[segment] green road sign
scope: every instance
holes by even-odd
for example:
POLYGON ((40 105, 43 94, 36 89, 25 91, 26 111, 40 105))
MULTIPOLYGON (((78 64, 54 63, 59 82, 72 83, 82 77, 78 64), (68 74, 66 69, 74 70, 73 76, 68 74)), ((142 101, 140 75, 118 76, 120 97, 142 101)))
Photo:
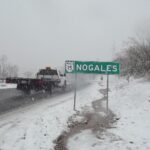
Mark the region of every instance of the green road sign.
POLYGON ((79 73, 94 74, 119 74, 120 72, 120 64, 116 62, 103 62, 87 61, 84 62, 80 61, 66 61, 65 64, 65 69, 66 73, 79 73))

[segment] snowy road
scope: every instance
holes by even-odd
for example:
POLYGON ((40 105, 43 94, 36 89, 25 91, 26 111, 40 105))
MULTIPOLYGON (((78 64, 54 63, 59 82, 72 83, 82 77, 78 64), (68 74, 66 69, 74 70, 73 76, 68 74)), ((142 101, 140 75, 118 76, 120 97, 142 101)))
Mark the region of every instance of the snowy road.
POLYGON ((22 94, 22 93, 18 91, 18 90, 14 88, 15 89, 0 89, 0 101, 14 97, 19 96, 22 94))
MULTIPOLYGON (((53 149, 53 140, 59 136, 63 130, 67 129, 67 123, 68 117, 69 117, 75 113, 73 110, 73 92, 72 92, 54 97, 49 98, 51 99, 44 99, 32 105, 29 105, 25 107, 15 110, 9 113, 4 114, 0 116, 0 149, 3 150, 27 150, 31 149, 34 150, 38 150, 42 149, 45 150, 49 150, 53 149)), ((97 89, 96 85, 92 85, 90 86, 85 88, 78 91, 77 96, 77 109, 79 109, 86 104, 86 105, 92 101, 100 96, 99 92, 96 90, 97 91, 91 93, 92 89, 97 89)))
MULTIPOLYGON (((54 90, 52 95, 49 93, 48 92, 44 93, 41 91, 38 92, 32 91, 32 94, 29 95, 24 93, 25 92, 16 89, 16 85, 12 84, 7 84, 9 85, 2 86, 2 84, 0 84, 0 115, 21 107, 22 107, 36 103, 42 99, 45 99, 57 96, 57 95, 61 95, 72 91, 73 87, 72 86, 68 86, 65 91, 63 91, 60 89, 59 88, 54 90)), ((85 84, 81 86, 80 89, 86 87, 84 86, 88 86, 85 84)))
POLYGON ((40 100, 49 98, 64 94, 71 91, 72 90, 61 91, 63 90, 59 90, 55 91, 51 96, 49 93, 45 93, 41 92, 30 94, 32 95, 27 95, 22 92, 15 89, 7 89, 3 90, 0 90, 0 115, 4 113, 7 113, 9 111, 13 111, 11 110, 17 109, 21 107, 26 107, 26 106, 34 104, 40 101, 40 100))
POLYGON ((14 97, 20 96, 23 94, 21 92, 14 88, 15 89, 0 89, 0 101, 1 101, 14 97))
MULTIPOLYGON (((29 105, 31 105, 38 102, 43 99, 51 98, 56 96, 65 94, 72 91, 73 90, 73 86, 71 85, 67 87, 65 91, 63 91, 59 88, 54 90, 52 95, 49 94, 51 93, 43 93, 42 91, 36 92, 33 91, 31 95, 28 95, 24 93, 23 92, 16 89, 16 85, 13 84, 9 85, 9 84, 5 86, 0 86, 0 115, 9 111, 11 111, 15 109, 29 105)), ((86 83, 84 83, 78 87, 78 90, 84 88, 89 85, 86 83)))

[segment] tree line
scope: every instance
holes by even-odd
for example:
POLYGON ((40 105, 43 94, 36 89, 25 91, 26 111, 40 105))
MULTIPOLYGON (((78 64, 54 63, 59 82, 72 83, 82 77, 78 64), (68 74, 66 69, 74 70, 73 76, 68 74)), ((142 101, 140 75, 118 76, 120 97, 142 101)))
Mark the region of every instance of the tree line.
POLYGON ((117 55, 114 61, 116 61, 120 63, 121 65, 121 76, 125 76, 129 77, 132 76, 137 77, 141 77, 145 76, 150 75, 150 41, 149 39, 145 40, 145 39, 141 41, 137 39, 133 38, 131 39, 130 39, 128 43, 126 49, 125 47, 124 51, 117 55))

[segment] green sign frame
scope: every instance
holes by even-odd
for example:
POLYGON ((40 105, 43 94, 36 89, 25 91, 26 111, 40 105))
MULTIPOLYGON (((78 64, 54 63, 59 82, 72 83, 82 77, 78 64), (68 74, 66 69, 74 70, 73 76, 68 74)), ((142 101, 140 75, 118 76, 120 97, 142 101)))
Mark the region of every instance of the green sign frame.
POLYGON ((120 64, 116 62, 104 62, 88 61, 71 61, 69 60, 65 62, 65 72, 68 73, 74 73, 91 74, 113 74, 111 75, 116 74, 120 74, 120 64))

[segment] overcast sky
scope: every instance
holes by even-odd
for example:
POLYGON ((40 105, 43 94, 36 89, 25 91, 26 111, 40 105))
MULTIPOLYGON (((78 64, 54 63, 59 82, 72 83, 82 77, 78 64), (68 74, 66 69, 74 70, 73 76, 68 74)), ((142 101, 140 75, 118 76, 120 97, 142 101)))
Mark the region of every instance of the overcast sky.
POLYGON ((6 54, 10 62, 19 66, 21 72, 29 70, 35 71, 42 67, 49 66, 55 67, 60 66, 67 60, 89 60, 110 61, 115 52, 120 46, 122 42, 144 30, 150 26, 150 0, 0 0, 0 55, 6 54))

